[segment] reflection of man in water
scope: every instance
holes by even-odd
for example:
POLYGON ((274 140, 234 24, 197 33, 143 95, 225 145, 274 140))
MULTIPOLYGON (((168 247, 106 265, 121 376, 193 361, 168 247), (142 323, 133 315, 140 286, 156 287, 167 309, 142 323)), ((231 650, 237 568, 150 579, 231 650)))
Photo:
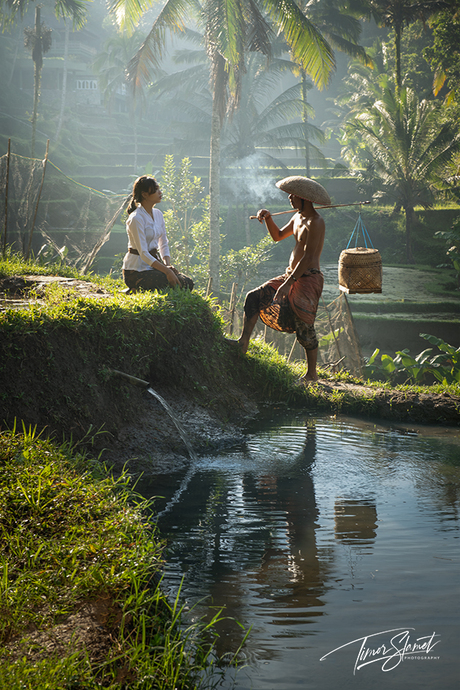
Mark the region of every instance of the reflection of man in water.
MULTIPOLYGON (((235 496, 213 502, 213 510, 208 513, 206 526, 207 542, 214 536, 214 548, 209 549, 207 566, 213 581, 210 587, 210 593, 215 605, 226 605, 225 616, 235 618, 234 625, 228 618, 219 629, 220 638, 217 643, 217 653, 224 653, 237 648, 244 636, 244 631, 236 622, 265 625, 264 616, 269 615, 270 625, 285 626, 291 623, 301 623, 320 616, 325 603, 323 599, 329 575, 332 548, 325 551, 325 558, 318 549, 316 533, 319 512, 316 500, 312 471, 316 458, 316 430, 315 419, 307 422, 305 441, 302 451, 291 462, 288 457, 283 461, 284 471, 261 474, 249 470, 243 477, 242 493, 238 495, 240 508, 231 510, 229 503, 235 501, 235 496), (229 529, 233 536, 230 550, 228 544, 229 518, 230 510, 235 524, 229 529), (238 519, 241 520, 241 533, 238 537, 238 519)), ((363 511, 353 504, 349 504, 347 516, 353 513, 361 518, 358 526, 347 521, 338 524, 342 538, 370 539, 375 532, 376 511, 370 500, 363 511)), ((255 652, 258 658, 271 658, 271 649, 258 646, 255 652)))
MULTIPOLYGON (((283 600, 283 606, 298 608, 307 608, 324 606, 318 597, 324 592, 323 575, 325 571, 320 565, 315 534, 318 515, 314 486, 310 470, 315 461, 316 451, 316 424, 312 422, 307 425, 305 444, 303 449, 293 464, 286 467, 285 473, 275 477, 271 476, 271 492, 266 477, 257 478, 253 486, 247 485, 248 490, 257 497, 258 502, 267 506, 266 522, 271 536, 266 540, 263 556, 255 578, 258 583, 268 587, 267 596, 273 599, 273 591, 278 590, 275 600, 283 600), (283 524, 280 520, 280 514, 285 516, 283 524), (294 600, 292 594, 294 590, 296 595, 294 600)), ((318 611, 308 613, 304 611, 301 615, 318 615, 318 611)))
MULTIPOLYGON (((325 605, 319 598, 325 591, 323 578, 328 568, 319 562, 315 535, 318 513, 313 482, 310 470, 315 461, 316 451, 316 430, 314 421, 307 424, 305 444, 300 454, 291 462, 286 463, 285 474, 256 474, 248 471, 244 476, 242 502, 244 506, 242 517, 245 524, 240 542, 233 545, 231 565, 221 543, 214 551, 214 560, 211 567, 216 579, 210 589, 211 598, 220 606, 225 604, 225 616, 236 619, 233 626, 227 618, 220 629, 216 647, 217 653, 224 653, 235 649, 242 641, 245 631, 235 622, 247 620, 249 602, 260 597, 271 602, 282 602, 274 623, 285 624, 290 615, 296 618, 321 615, 317 608, 325 605), (296 609, 291 615, 289 609, 296 609)), ((256 656, 270 658, 270 653, 258 648, 256 656)), ((219 532, 219 543, 226 536, 219 532)))

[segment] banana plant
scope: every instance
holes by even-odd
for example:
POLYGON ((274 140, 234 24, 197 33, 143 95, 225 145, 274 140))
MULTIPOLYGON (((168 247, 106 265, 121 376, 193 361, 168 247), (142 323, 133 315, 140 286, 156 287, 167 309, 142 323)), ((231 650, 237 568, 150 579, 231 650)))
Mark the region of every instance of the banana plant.
POLYGON ((443 383, 456 383, 460 382, 460 347, 456 348, 447 343, 443 340, 435 336, 427 334, 420 334, 420 336, 441 350, 441 354, 434 356, 430 361, 432 373, 439 382, 443 383))

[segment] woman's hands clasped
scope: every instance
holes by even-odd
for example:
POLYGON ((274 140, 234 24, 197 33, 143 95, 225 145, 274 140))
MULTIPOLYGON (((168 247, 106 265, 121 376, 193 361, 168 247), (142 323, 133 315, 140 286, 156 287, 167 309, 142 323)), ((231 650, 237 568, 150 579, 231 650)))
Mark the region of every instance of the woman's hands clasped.
POLYGON ((172 266, 168 266, 168 270, 166 274, 167 279, 170 286, 173 287, 180 287, 181 284, 178 275, 179 272, 172 266))

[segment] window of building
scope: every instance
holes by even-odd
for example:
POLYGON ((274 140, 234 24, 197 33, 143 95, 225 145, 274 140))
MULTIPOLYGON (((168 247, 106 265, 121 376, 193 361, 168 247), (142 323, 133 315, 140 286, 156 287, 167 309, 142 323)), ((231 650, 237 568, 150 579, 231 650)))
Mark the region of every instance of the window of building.
POLYGON ((97 81, 95 80, 87 79, 85 80, 81 79, 77 79, 77 89, 80 90, 92 90, 97 89, 97 81))

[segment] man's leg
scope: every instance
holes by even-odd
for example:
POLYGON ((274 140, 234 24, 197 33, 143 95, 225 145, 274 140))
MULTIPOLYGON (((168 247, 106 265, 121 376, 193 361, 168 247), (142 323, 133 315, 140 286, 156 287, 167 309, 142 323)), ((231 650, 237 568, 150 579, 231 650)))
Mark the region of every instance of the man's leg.
POLYGON ((313 350, 305 350, 307 362, 307 372, 302 378, 303 381, 317 381, 318 379, 317 371, 316 367, 317 365, 317 361, 318 347, 313 350))
POLYGON ((244 313, 243 322, 243 329, 240 338, 237 340, 244 354, 247 352, 251 335, 254 329, 259 317, 259 313, 258 312, 249 318, 244 313))
POLYGON ((237 342, 238 342, 243 352, 246 353, 248 349, 250 338, 258 320, 260 311, 272 303, 273 297, 276 291, 274 288, 266 284, 247 293, 244 306, 243 327, 241 335, 237 342))
POLYGON ((318 342, 314 325, 307 325, 296 318, 296 333, 297 339, 304 349, 307 361, 307 373, 300 380, 304 382, 318 381, 317 368, 318 342))

